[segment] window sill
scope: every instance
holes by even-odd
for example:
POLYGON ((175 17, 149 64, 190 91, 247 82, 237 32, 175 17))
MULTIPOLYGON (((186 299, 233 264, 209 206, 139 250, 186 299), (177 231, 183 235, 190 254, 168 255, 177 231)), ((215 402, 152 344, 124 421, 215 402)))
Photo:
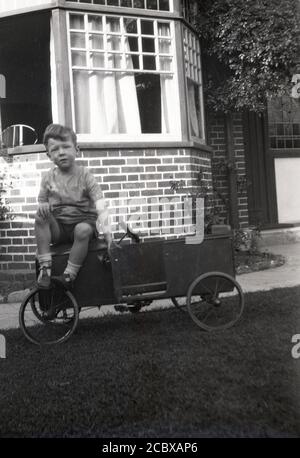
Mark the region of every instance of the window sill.
MULTIPOLYGON (((144 149, 174 148, 172 149, 184 148, 199 149, 208 153, 212 153, 212 148, 200 141, 192 141, 174 142, 168 141, 170 142, 152 142, 151 144, 143 142, 121 142, 115 143, 93 142, 79 142, 79 147, 84 150, 98 149, 101 150, 118 149, 121 150, 144 149)), ((46 150, 43 144, 36 144, 34 145, 18 146, 18 147, 2 149, 0 152, 0 157, 9 157, 18 155, 22 155, 38 153, 45 153, 46 150)))

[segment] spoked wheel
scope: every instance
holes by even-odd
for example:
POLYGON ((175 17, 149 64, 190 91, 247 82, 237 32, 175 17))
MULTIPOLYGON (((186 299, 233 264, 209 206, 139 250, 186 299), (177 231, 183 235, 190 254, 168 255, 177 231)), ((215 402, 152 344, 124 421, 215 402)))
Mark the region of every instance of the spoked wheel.
POLYGON ((19 314, 19 320, 20 326, 24 334, 31 342, 41 345, 47 345, 65 342, 71 335, 74 331, 77 325, 79 316, 79 310, 78 305, 73 295, 59 284, 55 283, 48 289, 43 289, 35 288, 29 293, 22 303, 19 314))
POLYGON ((193 281, 188 290, 187 299, 187 309, 194 322, 203 329, 207 331, 216 331, 226 329, 234 325, 241 316, 244 308, 244 297, 241 287, 235 279, 229 275, 221 272, 210 272, 200 276, 193 281), (195 300, 196 296, 200 300, 195 300))

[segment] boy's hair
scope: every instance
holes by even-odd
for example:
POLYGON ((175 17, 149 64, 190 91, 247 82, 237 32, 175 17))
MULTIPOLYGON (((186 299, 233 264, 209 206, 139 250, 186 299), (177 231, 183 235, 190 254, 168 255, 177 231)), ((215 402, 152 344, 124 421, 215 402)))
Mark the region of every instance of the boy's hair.
POLYGON ((73 142, 74 146, 77 146, 77 138, 76 134, 73 130, 72 128, 58 124, 49 124, 44 133, 43 139, 43 143, 47 149, 48 142, 50 138, 51 138, 63 141, 69 138, 71 138, 72 142, 73 142))

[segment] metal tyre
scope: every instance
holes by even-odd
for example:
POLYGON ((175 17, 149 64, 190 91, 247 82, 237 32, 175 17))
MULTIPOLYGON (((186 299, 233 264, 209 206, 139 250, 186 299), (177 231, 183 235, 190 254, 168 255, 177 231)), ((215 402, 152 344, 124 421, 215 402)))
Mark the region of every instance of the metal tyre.
POLYGON ((44 289, 36 288, 32 290, 22 302, 19 313, 19 323, 22 330, 27 339, 35 344, 42 345, 50 345, 65 342, 73 333, 78 323, 79 313, 78 305, 72 293, 61 286, 53 283, 49 289, 44 289))
POLYGON ((217 331, 229 328, 235 324, 242 315, 244 307, 244 296, 241 287, 235 279, 226 273, 218 272, 210 272, 201 275, 194 280, 188 289, 187 298, 187 310, 194 322, 201 328, 207 331, 217 331), (195 301, 196 296, 200 299, 195 301))

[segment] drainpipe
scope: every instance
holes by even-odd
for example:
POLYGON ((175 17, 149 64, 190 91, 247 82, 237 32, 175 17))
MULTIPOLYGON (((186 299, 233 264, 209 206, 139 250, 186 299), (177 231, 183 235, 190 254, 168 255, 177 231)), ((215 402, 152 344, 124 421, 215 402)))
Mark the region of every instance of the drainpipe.
POLYGON ((230 224, 233 229, 239 229, 238 206, 237 183, 237 174, 235 166, 234 136, 233 135, 233 121, 231 112, 224 115, 225 132, 226 138, 226 150, 228 165, 228 176, 229 198, 229 220, 230 224))

